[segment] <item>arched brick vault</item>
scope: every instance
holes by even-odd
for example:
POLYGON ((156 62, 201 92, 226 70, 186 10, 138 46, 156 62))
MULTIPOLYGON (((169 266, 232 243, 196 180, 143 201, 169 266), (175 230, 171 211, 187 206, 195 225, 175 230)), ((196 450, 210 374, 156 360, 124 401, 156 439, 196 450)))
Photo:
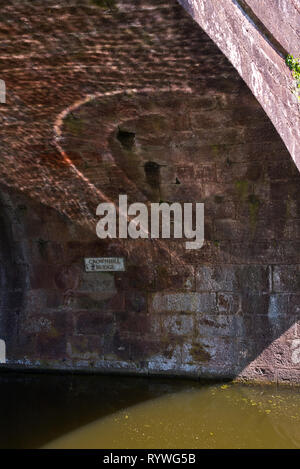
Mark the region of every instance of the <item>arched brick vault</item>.
POLYGON ((296 1, 283 0, 285 1, 269 0, 262 2, 258 0, 179 0, 179 2, 212 39, 228 58, 245 81, 268 115, 288 149, 300 171, 300 105, 290 90, 292 83, 291 73, 285 64, 285 55, 290 53, 296 56, 300 55, 300 8, 296 1))
POLYGON ((8 41, 2 57, 8 93, 6 105, 1 106, 2 128, 0 166, 2 195, 14 237, 8 236, 21 253, 11 262, 24 270, 22 289, 13 281, 8 290, 22 293, 10 337, 2 324, 0 330, 9 346, 8 365, 104 370, 223 377, 241 376, 273 380, 299 380, 300 364, 292 360, 299 329, 299 173, 269 119, 228 60, 175 0, 117 1, 114 8, 108 10, 102 0, 47 1, 16 1, 6 2, 0 34, 8 41), (205 246, 199 251, 186 251, 182 241, 100 241, 95 235, 96 207, 103 200, 116 200, 119 193, 127 193, 131 201, 204 201, 206 217, 205 246), (127 268, 124 274, 84 273, 83 258, 98 256, 125 256, 127 268), (147 171, 149 162, 156 165, 156 174, 147 171))

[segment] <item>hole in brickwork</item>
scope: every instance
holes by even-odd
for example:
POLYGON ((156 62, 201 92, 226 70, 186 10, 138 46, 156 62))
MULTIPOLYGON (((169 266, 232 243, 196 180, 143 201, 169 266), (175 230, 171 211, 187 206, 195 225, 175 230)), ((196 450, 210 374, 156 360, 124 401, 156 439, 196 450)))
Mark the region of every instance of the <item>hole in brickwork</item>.
POLYGON ((135 133, 124 130, 123 130, 119 128, 118 130, 117 137, 118 140, 124 148, 128 150, 132 149, 135 143, 135 133))

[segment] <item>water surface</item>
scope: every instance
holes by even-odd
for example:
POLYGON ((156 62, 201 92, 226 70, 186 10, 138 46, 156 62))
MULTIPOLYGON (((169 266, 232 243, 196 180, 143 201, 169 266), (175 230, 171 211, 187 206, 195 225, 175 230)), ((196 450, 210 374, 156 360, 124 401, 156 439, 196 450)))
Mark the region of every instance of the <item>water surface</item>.
POLYGON ((192 386, 188 389, 166 395, 129 407, 98 420, 56 440, 46 447, 51 448, 176 448, 300 448, 300 395, 298 390, 252 387, 236 385, 192 386))
POLYGON ((238 384, 201 384, 197 382, 166 379, 155 379, 94 375, 61 375, 2 373, 0 377, 0 448, 9 448, 150 448, 300 448, 300 388, 291 388, 267 386, 249 386, 238 384))

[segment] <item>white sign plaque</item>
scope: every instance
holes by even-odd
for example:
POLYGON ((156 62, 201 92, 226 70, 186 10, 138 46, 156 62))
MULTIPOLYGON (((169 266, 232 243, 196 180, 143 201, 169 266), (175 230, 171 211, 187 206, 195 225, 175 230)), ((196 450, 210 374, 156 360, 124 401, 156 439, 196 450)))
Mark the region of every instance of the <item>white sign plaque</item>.
POLYGON ((6 345, 4 340, 0 340, 0 363, 2 364, 6 363, 6 345))
POLYGON ((85 268, 86 272, 99 271, 125 271, 125 269, 124 258, 106 258, 100 257, 102 258, 85 258, 85 268))

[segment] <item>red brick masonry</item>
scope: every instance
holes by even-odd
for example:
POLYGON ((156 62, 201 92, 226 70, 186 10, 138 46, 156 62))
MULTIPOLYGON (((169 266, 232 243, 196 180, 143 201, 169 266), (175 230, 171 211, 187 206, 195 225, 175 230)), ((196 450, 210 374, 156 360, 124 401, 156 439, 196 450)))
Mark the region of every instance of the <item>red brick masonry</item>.
MULTIPOLYGON (((299 342, 300 338, 300 224, 299 171, 273 125, 274 124, 296 160, 296 138, 299 115, 292 103, 287 84, 291 77, 278 55, 266 56, 269 66, 237 51, 249 45, 240 34, 230 48, 240 59, 244 77, 265 109, 266 114, 235 69, 213 42, 175 0, 124 1, 84 0, 8 0, 1 8, 1 77, 7 85, 7 103, 0 105, 1 132, 0 149, 1 195, 0 216, 0 283, 1 297, 0 338, 7 342, 7 366, 189 376, 204 377, 233 377, 274 381, 300 382, 299 342), (185 240, 124 240, 101 241, 96 235, 96 206, 104 200, 117 201, 119 194, 127 194, 130 202, 205 202, 205 246, 197 251, 185 250, 185 240), (126 272, 105 273, 84 271, 84 257, 125 257, 126 272), (270 92, 276 68, 281 91, 270 92), (250 85, 252 65, 256 77, 250 85)), ((224 15, 222 30, 214 19, 208 32, 226 54, 224 36, 243 27, 227 9, 209 10, 212 1, 206 0, 204 13, 224 15)), ((250 34, 253 47, 259 60, 263 52, 256 36, 250 34)))

